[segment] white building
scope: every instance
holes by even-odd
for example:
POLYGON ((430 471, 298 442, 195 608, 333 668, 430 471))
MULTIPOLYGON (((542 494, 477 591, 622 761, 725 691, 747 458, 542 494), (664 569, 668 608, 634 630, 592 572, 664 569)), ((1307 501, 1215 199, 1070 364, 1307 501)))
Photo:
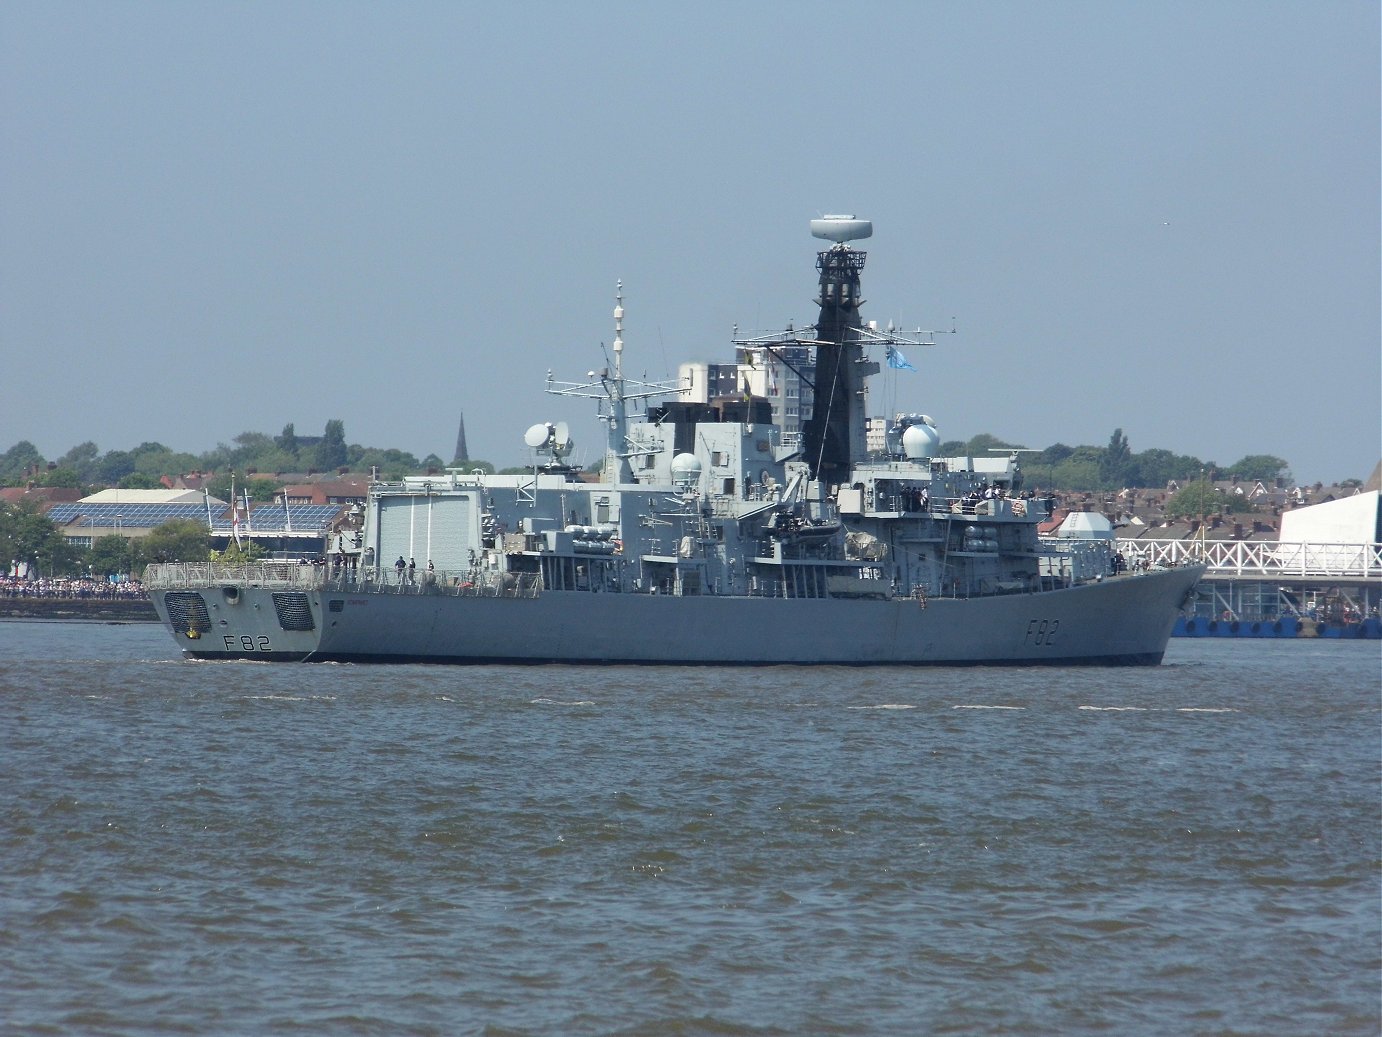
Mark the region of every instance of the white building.
POLYGON ((871 456, 883 453, 886 448, 886 432, 890 423, 886 417, 874 416, 866 419, 866 449, 871 456))
POLYGON ((1382 502, 1378 491, 1369 491, 1306 507, 1292 509, 1282 514, 1277 555, 1280 564, 1294 568, 1300 566, 1330 570, 1352 571, 1372 545, 1382 542, 1382 502))
POLYGON ((1294 543, 1368 544, 1382 542, 1382 507, 1379 502, 1379 491, 1370 491, 1306 507, 1289 510, 1282 514, 1279 543, 1294 543))
POLYGON ((797 446, 805 422, 811 418, 813 412, 812 379, 814 375, 815 351, 809 346, 788 346, 769 349, 759 346, 739 346, 736 350, 736 364, 685 363, 679 367, 679 384, 688 391, 682 398, 688 402, 706 403, 718 397, 741 395, 746 392, 770 401, 774 421, 782 431, 782 443, 787 446, 797 446))

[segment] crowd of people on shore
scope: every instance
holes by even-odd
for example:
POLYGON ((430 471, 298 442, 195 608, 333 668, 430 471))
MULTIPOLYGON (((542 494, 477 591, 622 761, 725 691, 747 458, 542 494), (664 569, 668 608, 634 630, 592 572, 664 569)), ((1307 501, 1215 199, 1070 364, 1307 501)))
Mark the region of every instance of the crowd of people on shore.
POLYGON ((0 597, 11 598, 79 600, 147 600, 147 595, 141 583, 134 581, 112 583, 102 578, 43 577, 29 578, 14 576, 0 576, 0 597))

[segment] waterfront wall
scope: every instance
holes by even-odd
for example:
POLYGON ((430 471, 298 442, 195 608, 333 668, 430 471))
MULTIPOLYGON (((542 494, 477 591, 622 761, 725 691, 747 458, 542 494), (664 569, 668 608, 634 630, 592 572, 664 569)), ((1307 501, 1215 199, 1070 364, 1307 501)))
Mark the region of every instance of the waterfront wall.
POLYGON ((0 597, 0 619, 92 620, 110 622, 159 622, 152 603, 145 598, 124 599, 70 598, 22 597, 0 597))

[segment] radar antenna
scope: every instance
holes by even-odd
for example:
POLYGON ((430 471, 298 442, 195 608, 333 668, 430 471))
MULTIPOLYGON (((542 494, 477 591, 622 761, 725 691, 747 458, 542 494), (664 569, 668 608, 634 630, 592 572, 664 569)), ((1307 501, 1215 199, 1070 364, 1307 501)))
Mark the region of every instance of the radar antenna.
POLYGON ((811 235, 835 243, 828 249, 817 254, 819 316, 813 327, 741 338, 735 335, 736 346, 763 350, 797 374, 813 394, 812 417, 803 424, 801 446, 813 478, 829 482, 845 482, 853 465, 866 457, 866 377, 881 371, 879 363, 869 360, 864 350, 870 346, 888 348, 932 346, 935 332, 922 331, 879 330, 873 322, 864 323, 858 314, 863 301, 860 290, 860 277, 867 255, 847 243, 872 237, 872 222, 849 215, 827 215, 810 221, 811 235), (796 345, 814 348, 814 370, 809 377, 788 358, 796 345))
POLYGON ((538 453, 547 455, 551 458, 548 467, 566 467, 566 459, 574 449, 575 443, 571 436, 566 422, 560 421, 555 423, 547 422, 537 423, 529 427, 524 434, 524 443, 538 453))
POLYGON ((599 401, 599 414, 607 429, 604 462, 604 477, 611 482, 624 483, 634 481, 629 461, 630 449, 627 435, 628 403, 683 393, 687 390, 674 382, 651 382, 628 379, 623 376, 622 359, 624 349, 623 326, 622 281, 617 281, 616 306, 613 312, 615 326, 613 371, 590 372, 585 383, 556 382, 549 370, 545 391, 554 395, 587 398, 599 401))

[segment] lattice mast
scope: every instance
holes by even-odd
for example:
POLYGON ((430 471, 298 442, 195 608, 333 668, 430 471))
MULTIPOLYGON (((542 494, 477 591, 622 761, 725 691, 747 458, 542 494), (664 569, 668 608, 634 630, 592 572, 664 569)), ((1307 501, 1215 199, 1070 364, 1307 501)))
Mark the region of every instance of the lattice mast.
POLYGON ((586 383, 556 382, 549 369, 545 391, 554 395, 589 398, 599 401, 599 417, 606 427, 606 441, 603 464, 604 480, 619 485, 633 480, 629 459, 634 455, 628 438, 629 404, 642 404, 647 400, 685 392, 676 382, 650 382, 625 378, 623 373, 624 333, 623 283, 619 280, 616 291, 616 305, 614 310, 615 332, 613 346, 614 357, 612 370, 608 367, 599 372, 590 371, 586 383))
POLYGON ((816 328, 816 356, 812 417, 803 425, 802 451, 813 478, 830 483, 847 482, 852 465, 866 457, 866 424, 865 377, 879 371, 879 365, 864 358, 864 339, 859 312, 862 302, 860 276, 867 254, 852 248, 846 242, 872 236, 872 222, 841 216, 828 216, 811 222, 812 235, 837 243, 816 257, 819 274, 818 317, 816 328))

